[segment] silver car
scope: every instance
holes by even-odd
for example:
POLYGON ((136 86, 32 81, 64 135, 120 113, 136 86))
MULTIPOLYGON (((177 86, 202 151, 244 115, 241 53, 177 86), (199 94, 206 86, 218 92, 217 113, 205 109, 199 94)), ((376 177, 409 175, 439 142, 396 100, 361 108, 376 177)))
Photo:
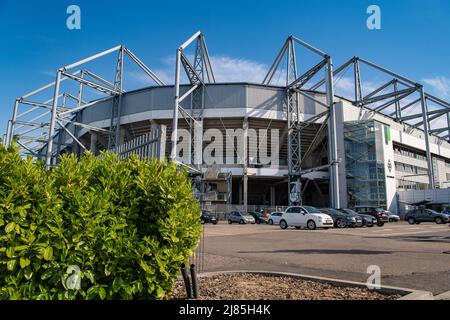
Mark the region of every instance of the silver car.
POLYGON ((231 224, 235 222, 241 224, 255 224, 255 222, 256 222, 254 217, 247 213, 235 211, 233 211, 229 213, 228 218, 228 223, 231 224))
POLYGON ((269 217, 267 223, 271 225, 276 224, 274 225, 279 225, 281 218, 283 214, 283 212, 273 212, 269 217))

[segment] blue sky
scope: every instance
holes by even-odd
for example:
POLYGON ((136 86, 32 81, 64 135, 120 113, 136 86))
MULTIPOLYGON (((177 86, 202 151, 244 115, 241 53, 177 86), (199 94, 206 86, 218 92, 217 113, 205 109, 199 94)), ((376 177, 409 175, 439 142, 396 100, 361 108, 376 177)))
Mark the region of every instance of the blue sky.
MULTIPOLYGON (((174 73, 173 60, 175 49, 197 30, 201 30, 205 35, 218 81, 260 81, 286 37, 291 33, 332 55, 336 67, 356 55, 392 69, 401 74, 426 84, 431 92, 450 101, 450 2, 446 0, 421 1, 417 0, 373 1, 358 0, 336 1, 247 1, 243 0, 211 1, 120 1, 121 7, 114 1, 20 1, 0 0, 0 33, 1 37, 0 66, 0 134, 5 131, 6 121, 10 118, 14 99, 36 88, 54 80, 55 69, 119 44, 124 44, 165 80, 171 82, 174 73), (372 4, 379 5, 382 11, 382 30, 369 30, 366 26, 366 8, 372 4), (68 30, 66 26, 66 9, 71 3, 81 7, 81 30, 68 30)), ((151 84, 130 66, 129 89, 151 84)), ((106 77, 110 74, 112 60, 105 60, 96 67, 96 72, 106 77)))

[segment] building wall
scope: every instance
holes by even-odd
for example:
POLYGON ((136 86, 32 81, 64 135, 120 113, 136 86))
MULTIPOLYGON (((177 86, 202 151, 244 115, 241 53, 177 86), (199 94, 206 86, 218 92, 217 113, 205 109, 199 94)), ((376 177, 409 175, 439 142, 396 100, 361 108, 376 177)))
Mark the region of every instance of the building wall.
MULTIPOLYGON (((422 174, 427 167, 427 162, 422 158, 425 153, 425 144, 423 131, 404 124, 397 123, 391 118, 364 108, 357 107, 348 101, 337 98, 336 106, 338 123, 338 155, 341 160, 339 172, 341 178, 345 176, 345 151, 343 145, 343 123, 348 121, 375 120, 390 127, 391 146, 384 149, 386 159, 393 159, 391 173, 395 178, 395 183, 389 182, 386 187, 389 191, 388 199, 393 199, 392 192, 411 183, 414 188, 425 188, 428 181, 427 176, 405 177, 412 174, 422 174), (396 145, 412 151, 412 154, 396 152, 396 145)), ((281 123, 281 130, 286 119, 286 93, 285 88, 244 83, 207 85, 205 92, 205 106, 204 115, 206 124, 208 120, 220 126, 220 121, 248 118, 260 121, 264 127, 264 121, 281 123)), ((135 123, 155 121, 167 123, 169 130, 173 112, 173 86, 147 88, 127 93, 123 97, 121 124, 133 127, 135 123)), ((439 188, 446 188, 450 186, 450 148, 450 144, 435 137, 430 137, 430 149, 434 155, 435 169, 439 188)), ((112 99, 100 101, 95 105, 84 110, 81 115, 81 122, 99 127, 109 128, 111 119, 112 99)), ((279 160, 282 166, 278 168, 249 168, 251 174, 257 176, 274 177, 281 177, 286 175, 286 154, 282 153, 279 160)), ((300 95, 301 119, 308 119, 326 110, 324 107, 300 95)), ((345 204, 346 193, 347 189, 345 179, 341 179, 341 201, 345 204)), ((231 170, 235 176, 242 175, 242 168, 237 166, 230 166, 226 168, 231 170)), ((61 141, 68 143, 74 143, 67 134, 61 133, 61 141)), ((316 99, 325 102, 325 96, 321 94, 315 94, 316 99)), ((89 133, 88 129, 83 128, 79 132, 80 137, 89 133)), ((286 140, 286 133, 280 130, 280 141, 286 140)), ((190 108, 188 98, 181 105, 186 109, 190 108)), ((181 87, 181 94, 185 93, 188 87, 181 87)), ((239 125, 230 127, 232 129, 243 128, 239 125)), ((249 149, 254 152, 254 143, 249 149)))

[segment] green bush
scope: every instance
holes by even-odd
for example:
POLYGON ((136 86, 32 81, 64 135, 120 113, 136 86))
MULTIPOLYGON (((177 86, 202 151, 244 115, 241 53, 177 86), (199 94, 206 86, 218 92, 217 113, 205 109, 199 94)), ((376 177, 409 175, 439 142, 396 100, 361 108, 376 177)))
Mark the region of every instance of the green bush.
POLYGON ((99 159, 88 153, 80 158, 70 155, 62 156, 59 164, 54 170, 46 170, 41 162, 21 158, 15 148, 0 147, 0 299, 163 299, 169 295, 181 263, 185 263, 197 245, 201 230, 199 205, 192 195, 189 179, 174 164, 140 161, 134 156, 120 162, 115 154, 103 154, 99 159))

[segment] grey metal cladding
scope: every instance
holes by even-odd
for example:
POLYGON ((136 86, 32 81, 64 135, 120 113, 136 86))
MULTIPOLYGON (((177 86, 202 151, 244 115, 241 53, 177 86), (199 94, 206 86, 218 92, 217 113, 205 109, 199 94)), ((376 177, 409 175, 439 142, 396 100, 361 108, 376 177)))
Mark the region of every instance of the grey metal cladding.
POLYGON ((207 85, 205 92, 205 108, 241 108, 246 106, 246 86, 243 84, 216 84, 212 85, 207 85))
POLYGON ((282 111, 286 107, 285 98, 286 94, 284 89, 278 88, 249 85, 247 87, 247 107, 257 109, 265 110, 282 111))
POLYGON ((87 124, 97 121, 99 121, 107 119, 111 119, 112 105, 112 99, 111 99, 104 101, 100 101, 94 105, 85 109, 81 112, 81 122, 87 124))
MULTIPOLYGON (((243 108, 245 107, 262 110, 283 111, 286 107, 286 91, 282 88, 240 83, 234 84, 222 84, 206 85, 205 94, 205 109, 211 109, 234 108, 243 108)), ((165 86, 163 87, 152 87, 130 92, 124 94, 122 102, 122 116, 125 116, 148 111, 163 110, 173 110, 174 96, 174 90, 173 86, 165 86)), ((112 100, 105 101, 100 101, 91 107, 85 109, 82 113, 82 122, 87 124, 111 118, 112 100)), ((316 114, 323 111, 321 107, 316 104, 311 100, 300 96, 300 111, 304 111, 307 114, 316 114)), ((188 97, 181 104, 183 108, 190 109, 190 98, 188 97)), ((181 97, 188 90, 189 86, 183 86, 179 89, 181 97)), ((321 99, 320 95, 316 98, 321 99)))

